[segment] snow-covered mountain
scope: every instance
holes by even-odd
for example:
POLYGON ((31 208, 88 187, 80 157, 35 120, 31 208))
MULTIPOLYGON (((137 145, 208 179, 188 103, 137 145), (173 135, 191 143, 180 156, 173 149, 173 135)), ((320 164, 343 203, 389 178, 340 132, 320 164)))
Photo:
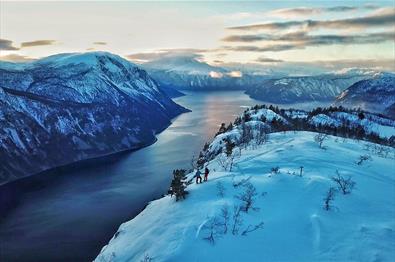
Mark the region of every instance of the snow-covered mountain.
POLYGON ((316 101, 332 101, 344 90, 351 85, 363 79, 370 77, 370 74, 325 74, 327 75, 312 76, 286 77, 271 79, 265 81, 258 85, 250 86, 245 92, 253 98, 273 103, 290 103, 316 101))
POLYGON ((140 147, 155 141, 155 134, 168 126, 171 118, 187 110, 175 103, 159 89, 145 71, 121 57, 106 52, 93 52, 91 53, 81 53, 59 54, 28 63, 15 63, 0 62, 0 163, 0 184, 50 168, 75 161, 140 147))
POLYGON ((380 73, 369 79, 359 81, 349 87, 340 94, 336 99, 335 104, 353 108, 360 108, 371 111, 382 113, 394 118, 395 118, 395 74, 389 73, 380 73))
POLYGON ((197 57, 192 55, 181 54, 164 56, 141 65, 159 84, 162 88, 171 87, 180 90, 194 90, 198 91, 207 90, 244 90, 249 86, 259 83, 268 78, 266 75, 254 75, 235 70, 231 70, 220 67, 210 65, 202 61, 199 61, 197 57))
POLYGON ((185 200, 177 201, 169 195, 150 203, 145 210, 132 220, 121 225, 115 235, 94 261, 205 261, 391 261, 395 255, 394 241, 395 237, 395 182, 393 174, 395 148, 368 142, 327 135, 320 144, 316 133, 303 131, 270 133, 288 126, 296 128, 308 123, 317 128, 336 126, 337 121, 341 121, 344 128, 361 126, 368 132, 379 132, 380 137, 390 137, 395 135, 395 121, 367 113, 344 111, 332 108, 327 110, 317 109, 311 112, 296 110, 281 110, 271 107, 256 107, 247 111, 235 121, 234 125, 220 131, 211 143, 204 148, 201 155, 205 160, 205 164, 211 171, 207 182, 195 185, 194 172, 188 173, 185 180, 193 182, 187 188, 188 194, 185 200), (344 188, 344 181, 348 181, 344 188))

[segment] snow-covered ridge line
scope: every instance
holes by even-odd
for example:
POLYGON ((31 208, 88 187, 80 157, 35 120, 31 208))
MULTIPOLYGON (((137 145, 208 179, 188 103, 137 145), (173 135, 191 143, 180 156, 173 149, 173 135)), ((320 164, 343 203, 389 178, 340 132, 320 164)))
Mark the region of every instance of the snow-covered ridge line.
POLYGON ((0 184, 40 172, 47 169, 90 158, 102 156, 121 151, 140 148, 155 141, 155 134, 167 127, 173 117, 187 110, 173 102, 156 84, 144 70, 116 55, 104 52, 60 54, 27 63, 8 63, 0 62, 0 163, 0 184))
POLYGON ((263 81, 259 84, 247 88, 246 93, 253 98, 272 103, 278 103, 282 104, 287 103, 317 101, 323 101, 332 102, 339 94, 347 88, 358 81, 372 77, 371 75, 353 72, 355 73, 337 74, 326 74, 314 76, 305 76, 274 78, 263 81))
POLYGON ((317 108, 309 112, 297 109, 280 109, 274 106, 258 105, 247 110, 232 123, 227 126, 223 123, 212 142, 205 145, 198 159, 198 163, 201 165, 210 160, 225 150, 226 144, 233 143, 237 146, 252 142, 256 144, 260 144, 264 142, 268 134, 276 132, 297 131, 310 131, 323 133, 342 137, 368 141, 393 147, 395 147, 395 120, 361 110, 351 110, 340 107, 317 108))

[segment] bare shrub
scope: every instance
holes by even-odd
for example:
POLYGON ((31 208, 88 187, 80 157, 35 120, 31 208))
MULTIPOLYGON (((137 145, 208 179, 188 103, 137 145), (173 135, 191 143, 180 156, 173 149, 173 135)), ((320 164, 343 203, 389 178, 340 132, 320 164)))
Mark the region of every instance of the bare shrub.
POLYGON ((332 208, 332 204, 331 204, 334 199, 335 193, 336 193, 336 189, 334 187, 330 187, 326 194, 326 195, 324 199, 324 209, 328 211, 332 208))
POLYGON ((327 134, 319 133, 314 137, 314 141, 320 145, 318 146, 322 149, 325 149, 325 146, 324 148, 323 143, 327 138, 328 140, 328 136, 327 134))
POLYGON ((235 196, 235 197, 241 201, 242 201, 241 208, 241 210, 247 213, 250 209, 254 210, 258 210, 259 209, 253 206, 253 205, 258 194, 253 184, 249 182, 248 182, 243 185, 243 186, 245 189, 245 191, 235 196))
POLYGON ((275 174, 279 174, 280 173, 280 169, 278 166, 276 167, 271 168, 271 173, 275 174))
POLYGON ((239 148, 237 148, 231 151, 233 152, 228 156, 224 153, 222 153, 219 155, 218 155, 216 159, 218 164, 226 171, 227 171, 231 172, 233 168, 235 161, 240 158, 241 154, 241 149, 239 148))
POLYGON ((222 231, 223 234, 227 234, 228 230, 229 221, 230 217, 230 214, 228 205, 225 205, 221 208, 220 219, 219 225, 222 226, 223 230, 222 231))
POLYGON ((241 215, 241 206, 235 205, 234 204, 232 219, 232 234, 234 235, 238 235, 241 225, 242 227, 243 221, 241 215))
POLYGON ((211 244, 215 244, 216 239, 221 236, 220 226, 219 228, 220 223, 218 219, 219 218, 215 216, 210 218, 209 219, 204 225, 202 228, 202 230, 206 233, 203 239, 207 241, 211 244))
POLYGON ((337 170, 336 172, 337 176, 332 177, 332 179, 337 185, 339 190, 344 194, 348 194, 352 191, 356 184, 356 182, 352 180, 350 176, 346 177, 341 176, 339 172, 337 170))
POLYGON ((264 224, 264 222, 261 222, 255 225, 248 225, 246 229, 243 231, 241 235, 244 236, 248 235, 247 234, 257 230, 263 228, 264 224))

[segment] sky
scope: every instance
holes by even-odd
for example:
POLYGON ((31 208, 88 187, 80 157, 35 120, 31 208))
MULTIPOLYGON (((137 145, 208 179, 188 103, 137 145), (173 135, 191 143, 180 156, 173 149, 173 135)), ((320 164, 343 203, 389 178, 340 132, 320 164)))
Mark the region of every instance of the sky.
POLYGON ((27 1, 6 1, 0 0, 0 60, 25 61, 58 53, 73 52, 84 52, 100 50, 112 52, 137 62, 146 62, 164 55, 180 54, 189 55, 214 65, 253 64, 268 66, 283 64, 311 64, 348 67, 373 67, 394 70, 395 48, 395 1, 258 1, 254 2, 236 1, 221 2, 217 1, 161 1, 157 2, 143 1, 47 1, 43 2, 27 1))

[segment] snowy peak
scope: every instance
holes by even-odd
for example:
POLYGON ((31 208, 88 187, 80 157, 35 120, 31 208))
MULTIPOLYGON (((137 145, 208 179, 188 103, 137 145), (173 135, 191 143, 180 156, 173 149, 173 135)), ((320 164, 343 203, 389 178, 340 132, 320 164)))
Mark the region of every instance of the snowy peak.
POLYGON ((93 52, 81 53, 65 53, 53 55, 36 61, 32 62, 32 64, 45 65, 51 65, 57 67, 65 66, 76 65, 82 64, 88 66, 96 66, 110 64, 121 66, 121 65, 126 68, 137 67, 134 64, 124 59, 117 55, 108 52, 98 51, 93 52))
POLYGON ((182 73, 186 74, 197 75, 208 75, 211 71, 225 73, 223 72, 227 71, 221 68, 212 66, 204 62, 198 60, 198 56, 194 55, 186 54, 173 54, 169 55, 164 55, 163 57, 153 60, 142 65, 144 69, 145 68, 149 70, 164 70, 169 72, 173 71, 182 73))
POLYGON ((119 56, 104 52, 91 52, 89 53, 75 53, 55 55, 32 62, 23 64, 15 64, 14 68, 11 64, 0 65, 1 87, 44 96, 54 100, 70 101, 80 103, 86 103, 110 101, 115 104, 119 104, 128 97, 133 98, 137 96, 145 95, 149 99, 154 99, 155 96, 161 96, 160 92, 154 82, 145 71, 119 56))

